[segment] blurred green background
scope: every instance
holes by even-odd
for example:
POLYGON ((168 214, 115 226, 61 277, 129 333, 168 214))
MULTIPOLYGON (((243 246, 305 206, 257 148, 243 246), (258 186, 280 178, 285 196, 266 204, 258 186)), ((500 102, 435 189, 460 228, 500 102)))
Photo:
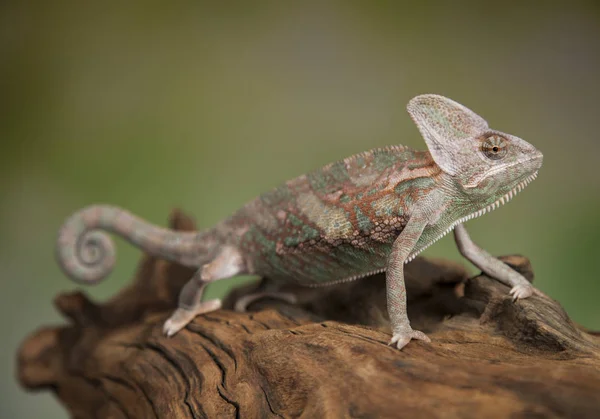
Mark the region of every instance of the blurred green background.
MULTIPOLYGON (((597 260, 600 250, 599 100, 600 92, 600 9, 596 1, 408 2, 397 1, 143 2, 27 2, 6 0, 0 6, 0 285, 0 418, 66 418, 66 411, 47 393, 28 395, 14 381, 14 356, 19 343, 38 326, 63 322, 50 303, 57 293, 77 288, 61 274, 53 259, 54 237, 65 216, 93 202, 120 205, 162 226, 171 208, 178 205, 196 217, 199 227, 209 226, 259 193, 311 169, 369 148, 399 143, 422 149, 426 147, 404 109, 409 98, 422 93, 440 93, 459 101, 485 117, 494 128, 520 136, 542 150, 546 158, 538 180, 506 207, 467 224, 475 241, 494 254, 522 253, 532 258, 538 287, 561 302, 575 321, 600 330, 600 289, 597 260)), ((106 299, 128 283, 140 252, 118 240, 119 263, 108 281, 85 290, 98 300, 106 299)), ((450 237, 429 248, 425 254, 461 260, 450 237)), ((214 295, 225 292, 216 285, 209 292, 214 295)), ((218 284, 228 288, 235 279, 218 284)))

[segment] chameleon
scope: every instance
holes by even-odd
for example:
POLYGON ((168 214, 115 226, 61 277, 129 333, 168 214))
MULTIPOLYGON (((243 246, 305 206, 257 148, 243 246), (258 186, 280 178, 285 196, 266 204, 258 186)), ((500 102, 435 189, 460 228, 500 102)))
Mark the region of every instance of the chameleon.
POLYGON ((348 157, 290 180, 257 197, 212 227, 202 231, 180 232, 153 225, 123 209, 108 205, 91 205, 69 216, 59 230, 56 246, 57 260, 64 273, 79 283, 97 283, 109 274, 115 262, 115 247, 106 232, 114 233, 149 254, 193 268, 195 272, 180 291, 177 308, 164 323, 163 332, 172 337, 197 316, 222 308, 220 299, 202 300, 203 291, 209 283, 239 275, 254 275, 276 283, 286 282, 307 286, 321 286, 341 283, 385 272, 387 307, 392 333, 389 344, 401 349, 414 339, 431 342, 426 334, 411 327, 407 314, 404 266, 430 245, 452 231, 459 251, 468 260, 491 277, 509 286, 513 301, 529 297, 536 291, 524 277, 474 243, 463 224, 504 204, 536 178, 543 161, 542 153, 521 138, 489 128, 487 121, 466 107, 446 97, 434 94, 424 94, 411 98, 406 108, 428 147, 425 152, 394 144, 348 157))

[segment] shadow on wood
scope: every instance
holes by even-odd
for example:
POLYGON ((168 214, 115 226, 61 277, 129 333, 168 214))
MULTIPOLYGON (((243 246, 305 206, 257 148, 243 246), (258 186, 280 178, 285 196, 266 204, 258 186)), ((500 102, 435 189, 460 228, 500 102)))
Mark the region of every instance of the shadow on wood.
MULTIPOLYGON (((600 417, 600 336, 575 325, 557 302, 541 294, 513 303, 507 287, 482 275, 470 279, 462 266, 443 261, 418 258, 405 269, 412 326, 429 334, 433 343, 413 341, 401 352, 389 346, 389 325, 385 308, 385 278, 380 275, 345 284, 319 289, 282 286, 282 290, 296 292, 300 301, 294 305, 265 298, 250 305, 248 313, 231 312, 235 299, 257 288, 255 283, 233 291, 224 302, 225 309, 198 317, 188 327, 169 339, 162 335, 162 325, 176 305, 178 291, 192 274, 192 270, 147 256, 142 260, 134 282, 106 304, 98 305, 79 292, 57 296, 54 304, 71 322, 64 327, 44 327, 32 334, 22 345, 18 354, 18 379, 25 388, 52 390, 74 417, 146 418, 295 417, 318 418, 431 417, 600 417)), ((512 256, 502 259, 532 280, 533 275, 527 258, 512 256)), ((179 211, 172 212, 170 226, 180 230, 194 230, 194 223, 179 211)))

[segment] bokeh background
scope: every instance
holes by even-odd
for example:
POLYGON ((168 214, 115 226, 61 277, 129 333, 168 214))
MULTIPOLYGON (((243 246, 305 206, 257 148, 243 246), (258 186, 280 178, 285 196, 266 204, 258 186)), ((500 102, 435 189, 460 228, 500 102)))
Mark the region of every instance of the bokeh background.
MULTIPOLYGON (((438 93, 454 98, 487 118, 492 127, 525 138, 544 152, 546 158, 538 179, 507 206, 467 224, 475 241, 494 254, 523 253, 532 259, 538 287, 562 303, 575 322, 600 330, 600 287, 598 261, 600 253, 600 134, 598 129, 600 86, 600 9, 596 1, 409 2, 399 1, 77 2, 2 1, 0 10, 0 418, 66 418, 66 411, 47 393, 31 395, 21 391, 14 378, 15 351, 25 336, 39 326, 63 322, 50 303, 57 293, 77 288, 61 274, 52 256, 56 232, 66 215, 90 203, 111 203, 124 207, 162 226, 171 208, 179 206, 195 216, 200 227, 209 226, 256 195, 288 179, 329 162, 374 147, 398 143, 422 149, 426 147, 404 109, 408 99, 420 93, 438 93)), ((108 281, 85 290, 97 300, 104 300, 128 283, 140 253, 118 239, 119 264, 108 281)), ((426 255, 461 260, 450 237, 427 249, 426 255)), ((214 285, 208 293, 221 294, 239 278, 214 285)))

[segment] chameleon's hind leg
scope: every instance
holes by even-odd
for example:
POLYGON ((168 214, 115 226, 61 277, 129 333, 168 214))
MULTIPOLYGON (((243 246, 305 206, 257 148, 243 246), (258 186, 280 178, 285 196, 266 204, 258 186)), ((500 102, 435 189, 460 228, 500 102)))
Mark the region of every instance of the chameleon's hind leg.
POLYGON ((235 303, 234 310, 238 312, 246 312, 249 305, 263 298, 270 298, 284 301, 290 304, 294 304, 297 303, 297 298, 295 294, 278 290, 278 284, 272 281, 267 278, 263 278, 257 290, 250 294, 240 297, 235 303))
POLYGON ((221 279, 225 279, 245 272, 245 265, 242 257, 236 249, 231 247, 225 247, 221 251, 212 261, 202 266, 186 284, 180 292, 178 308, 165 323, 163 327, 163 332, 168 336, 172 336, 184 327, 198 315, 221 309, 221 299, 214 299, 207 301, 202 301, 203 290, 210 283, 221 279))

